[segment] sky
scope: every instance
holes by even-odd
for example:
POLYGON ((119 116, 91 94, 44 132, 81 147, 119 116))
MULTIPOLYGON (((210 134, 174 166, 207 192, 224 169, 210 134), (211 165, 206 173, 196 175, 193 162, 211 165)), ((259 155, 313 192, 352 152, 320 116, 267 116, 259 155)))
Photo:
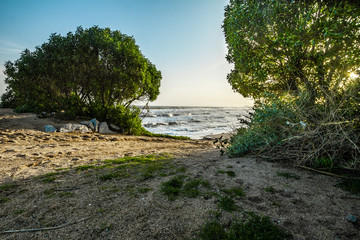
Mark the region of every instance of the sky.
POLYGON ((0 0, 0 95, 5 91, 4 62, 9 61, 14 61, 20 57, 20 53, 26 49, 32 50, 48 40, 50 34, 55 33, 63 35, 69 32, 74 32, 78 26, 88 28, 96 25, 100 27, 108 27, 134 37, 137 44, 142 52, 162 73, 160 93, 156 101, 150 104, 154 106, 226 106, 233 107, 252 106, 252 101, 233 91, 226 78, 233 66, 228 63, 225 58, 227 50, 221 26, 224 18, 224 8, 229 1, 225 0, 64 0, 60 1, 44 0, 0 0))

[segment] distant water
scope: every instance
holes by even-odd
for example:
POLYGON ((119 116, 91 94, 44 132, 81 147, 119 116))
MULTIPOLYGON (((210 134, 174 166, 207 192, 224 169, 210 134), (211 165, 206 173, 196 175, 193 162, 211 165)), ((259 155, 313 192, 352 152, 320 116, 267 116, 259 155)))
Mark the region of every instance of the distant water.
POLYGON ((166 134, 174 136, 187 136, 193 139, 200 139, 208 135, 224 133, 230 132, 239 127, 238 117, 246 115, 249 112, 250 108, 219 107, 150 107, 149 112, 142 115, 143 119, 143 126, 149 131, 153 133, 166 134))

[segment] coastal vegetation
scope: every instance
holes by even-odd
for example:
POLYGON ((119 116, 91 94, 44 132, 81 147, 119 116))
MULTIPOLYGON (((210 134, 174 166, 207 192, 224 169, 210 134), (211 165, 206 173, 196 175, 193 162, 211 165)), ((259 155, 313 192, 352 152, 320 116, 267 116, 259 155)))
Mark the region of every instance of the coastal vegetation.
POLYGON ((122 133, 126 133, 138 135, 147 132, 143 129, 139 116, 140 110, 132 105, 136 101, 153 101, 158 97, 161 78, 161 72, 142 54, 133 37, 128 36, 118 31, 113 31, 108 28, 100 28, 95 26, 88 29, 78 28, 74 33, 70 32, 65 36, 58 34, 51 34, 48 41, 36 47, 34 51, 24 50, 19 59, 13 62, 9 61, 5 63, 5 71, 7 88, 1 99, 2 106, 13 108, 18 112, 63 112, 62 117, 71 118, 78 116, 85 116, 94 117, 101 121, 107 121, 120 127, 122 133))
POLYGON ((250 152, 263 159, 293 159, 298 164, 331 169, 342 168, 360 170, 360 127, 359 123, 360 83, 360 60, 358 56, 360 52, 360 7, 350 1, 277 1, 231 0, 225 10, 223 28, 228 49, 227 60, 234 64, 234 68, 228 75, 228 80, 234 90, 245 96, 255 99, 254 110, 248 118, 240 119, 245 128, 239 130, 237 135, 233 137, 227 151, 230 156, 241 156, 250 152))

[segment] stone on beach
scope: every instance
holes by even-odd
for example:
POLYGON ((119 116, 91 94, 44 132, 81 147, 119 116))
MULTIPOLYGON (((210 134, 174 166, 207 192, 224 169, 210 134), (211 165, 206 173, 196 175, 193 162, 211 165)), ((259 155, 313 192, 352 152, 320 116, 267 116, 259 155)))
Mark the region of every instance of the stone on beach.
POLYGON ((83 121, 79 123, 83 125, 84 125, 91 129, 91 130, 95 131, 95 127, 92 121, 83 121))
POLYGON ((105 122, 101 122, 99 125, 98 132, 102 134, 107 133, 114 133, 110 130, 109 129, 108 124, 105 122))
POLYGON ((68 123, 70 124, 66 124, 62 127, 61 127, 59 131, 62 132, 67 133, 71 132, 88 133, 93 131, 86 126, 81 124, 68 123))
POLYGON ((57 131, 57 129, 51 125, 45 125, 44 128, 45 128, 45 132, 49 133, 53 133, 57 131))

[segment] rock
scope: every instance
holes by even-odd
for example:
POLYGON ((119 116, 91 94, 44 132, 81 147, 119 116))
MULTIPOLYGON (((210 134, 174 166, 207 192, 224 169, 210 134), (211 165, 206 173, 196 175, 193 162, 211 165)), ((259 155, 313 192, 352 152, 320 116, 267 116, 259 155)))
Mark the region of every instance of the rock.
POLYGON ((86 126, 81 124, 68 123, 70 124, 66 124, 62 127, 61 127, 59 131, 62 132, 69 133, 67 132, 71 132, 88 133, 93 131, 86 126))
POLYGON ((91 121, 94 127, 94 131, 97 132, 98 132, 99 127, 99 123, 101 123, 96 119, 94 118, 90 120, 90 123, 91 121))
POLYGON ((115 125, 110 123, 109 126, 110 129, 116 131, 120 131, 121 130, 120 127, 119 127, 115 125))
POLYGON ((99 125, 99 127, 98 132, 102 134, 107 133, 113 133, 113 132, 109 130, 108 124, 105 122, 101 122, 99 125))
POLYGON ((50 125, 45 125, 44 128, 45 128, 45 132, 49 133, 53 133, 57 131, 58 130, 54 127, 50 125))
POLYGON ((91 130, 95 131, 95 127, 92 121, 83 121, 79 123, 83 125, 84 125, 91 129, 91 130))
POLYGON ((351 214, 349 214, 346 218, 346 220, 350 222, 355 223, 357 222, 357 218, 351 214))

